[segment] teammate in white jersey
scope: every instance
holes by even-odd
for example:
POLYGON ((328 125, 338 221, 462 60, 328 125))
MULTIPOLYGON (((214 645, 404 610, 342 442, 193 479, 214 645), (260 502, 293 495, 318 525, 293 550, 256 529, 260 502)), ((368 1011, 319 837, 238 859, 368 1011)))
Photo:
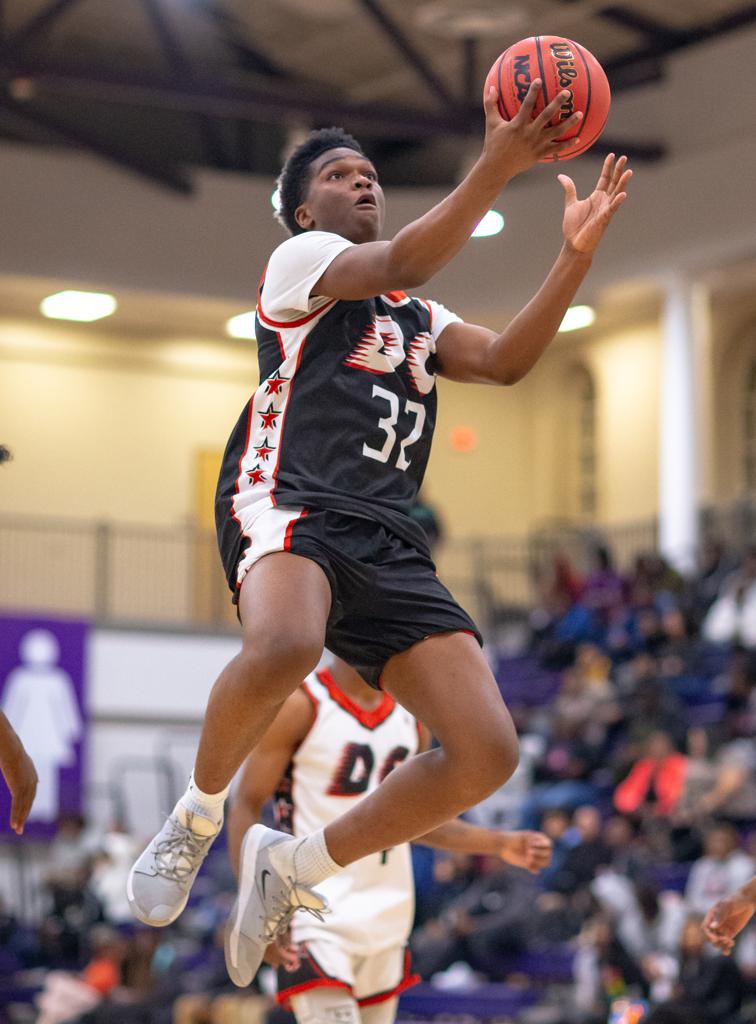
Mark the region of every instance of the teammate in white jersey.
MULTIPOLYGON (((274 797, 279 828, 300 837, 323 827, 376 788, 394 767, 428 746, 427 731, 389 695, 370 689, 356 672, 337 658, 330 667, 311 674, 288 699, 270 729, 246 762, 232 801, 229 816, 229 845, 236 868, 245 831, 260 819, 264 803, 274 797)), ((296 915, 291 924, 292 945, 276 950, 287 964, 279 968, 279 1001, 290 1004, 300 1024, 337 1021, 341 1024, 387 1024, 394 1019, 399 993, 420 979, 411 974, 407 942, 414 914, 414 889, 409 845, 405 844, 355 862, 320 885, 332 909, 324 923, 309 915, 296 915)), ((539 832, 504 833, 475 827, 455 819, 418 840, 425 845, 456 851, 492 855, 535 872, 549 864, 551 841, 539 832)))

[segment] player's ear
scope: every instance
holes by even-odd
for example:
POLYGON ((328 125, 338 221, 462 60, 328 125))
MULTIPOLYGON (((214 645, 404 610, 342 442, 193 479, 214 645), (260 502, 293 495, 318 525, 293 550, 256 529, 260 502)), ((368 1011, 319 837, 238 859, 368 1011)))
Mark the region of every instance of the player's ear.
POLYGON ((311 230, 314 226, 315 222, 306 203, 302 203, 295 211, 294 217, 299 227, 305 230, 311 230))

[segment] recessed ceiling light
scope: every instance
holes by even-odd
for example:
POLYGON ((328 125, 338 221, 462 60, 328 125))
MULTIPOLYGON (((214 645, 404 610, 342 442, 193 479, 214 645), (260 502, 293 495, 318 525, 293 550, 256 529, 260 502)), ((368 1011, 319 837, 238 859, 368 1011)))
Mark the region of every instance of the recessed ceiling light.
POLYGON ((503 215, 494 209, 488 211, 477 225, 473 231, 471 237, 475 238, 488 237, 498 234, 503 230, 505 222, 503 215))
POLYGON ((255 340, 255 324, 256 310, 251 310, 234 316, 227 320, 225 327, 228 335, 235 338, 250 339, 255 340))
POLYGON ((280 191, 277 187, 272 193, 270 197, 270 201, 272 206, 277 213, 280 209, 280 191))
POLYGON ((64 290, 45 297, 40 304, 40 311, 46 317, 81 322, 92 322, 111 315, 117 309, 117 301, 112 294, 74 290, 64 290))
POLYGON ((581 329, 589 326, 594 323, 596 316, 595 310, 591 306, 585 305, 578 305, 569 307, 558 329, 560 333, 581 329))

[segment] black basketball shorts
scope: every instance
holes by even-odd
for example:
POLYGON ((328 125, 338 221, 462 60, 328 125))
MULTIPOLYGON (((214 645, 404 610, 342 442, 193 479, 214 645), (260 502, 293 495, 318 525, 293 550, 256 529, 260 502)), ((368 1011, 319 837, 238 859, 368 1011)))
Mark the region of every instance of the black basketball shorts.
POLYGON ((264 555, 283 550, 311 559, 323 569, 332 589, 332 605, 325 636, 325 647, 359 671, 370 685, 380 689, 380 676, 388 659, 433 634, 457 631, 471 633, 482 646, 482 638, 473 621, 438 579, 431 557, 376 521, 331 510, 285 507, 274 507, 261 512, 243 534, 234 520, 219 523, 218 540, 228 583, 236 596, 247 571, 264 555))

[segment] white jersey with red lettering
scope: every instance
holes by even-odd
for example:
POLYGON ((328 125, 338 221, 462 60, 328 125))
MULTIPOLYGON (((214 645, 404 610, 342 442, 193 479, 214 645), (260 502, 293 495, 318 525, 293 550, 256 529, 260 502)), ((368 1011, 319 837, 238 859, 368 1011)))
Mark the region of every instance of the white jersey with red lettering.
MULTIPOLYGON (((313 706, 313 722, 309 732, 296 751, 276 795, 276 810, 280 829, 301 837, 324 827, 374 790, 395 766, 418 752, 419 734, 415 718, 385 693, 378 707, 366 712, 341 691, 327 668, 310 674, 302 687, 313 706)), ((373 954, 390 947, 404 946, 410 933, 414 910, 414 891, 409 844, 405 844, 358 860, 316 887, 328 899, 330 911, 322 924, 308 915, 294 915, 291 934, 296 943, 309 942, 326 937, 353 955, 373 954)))

